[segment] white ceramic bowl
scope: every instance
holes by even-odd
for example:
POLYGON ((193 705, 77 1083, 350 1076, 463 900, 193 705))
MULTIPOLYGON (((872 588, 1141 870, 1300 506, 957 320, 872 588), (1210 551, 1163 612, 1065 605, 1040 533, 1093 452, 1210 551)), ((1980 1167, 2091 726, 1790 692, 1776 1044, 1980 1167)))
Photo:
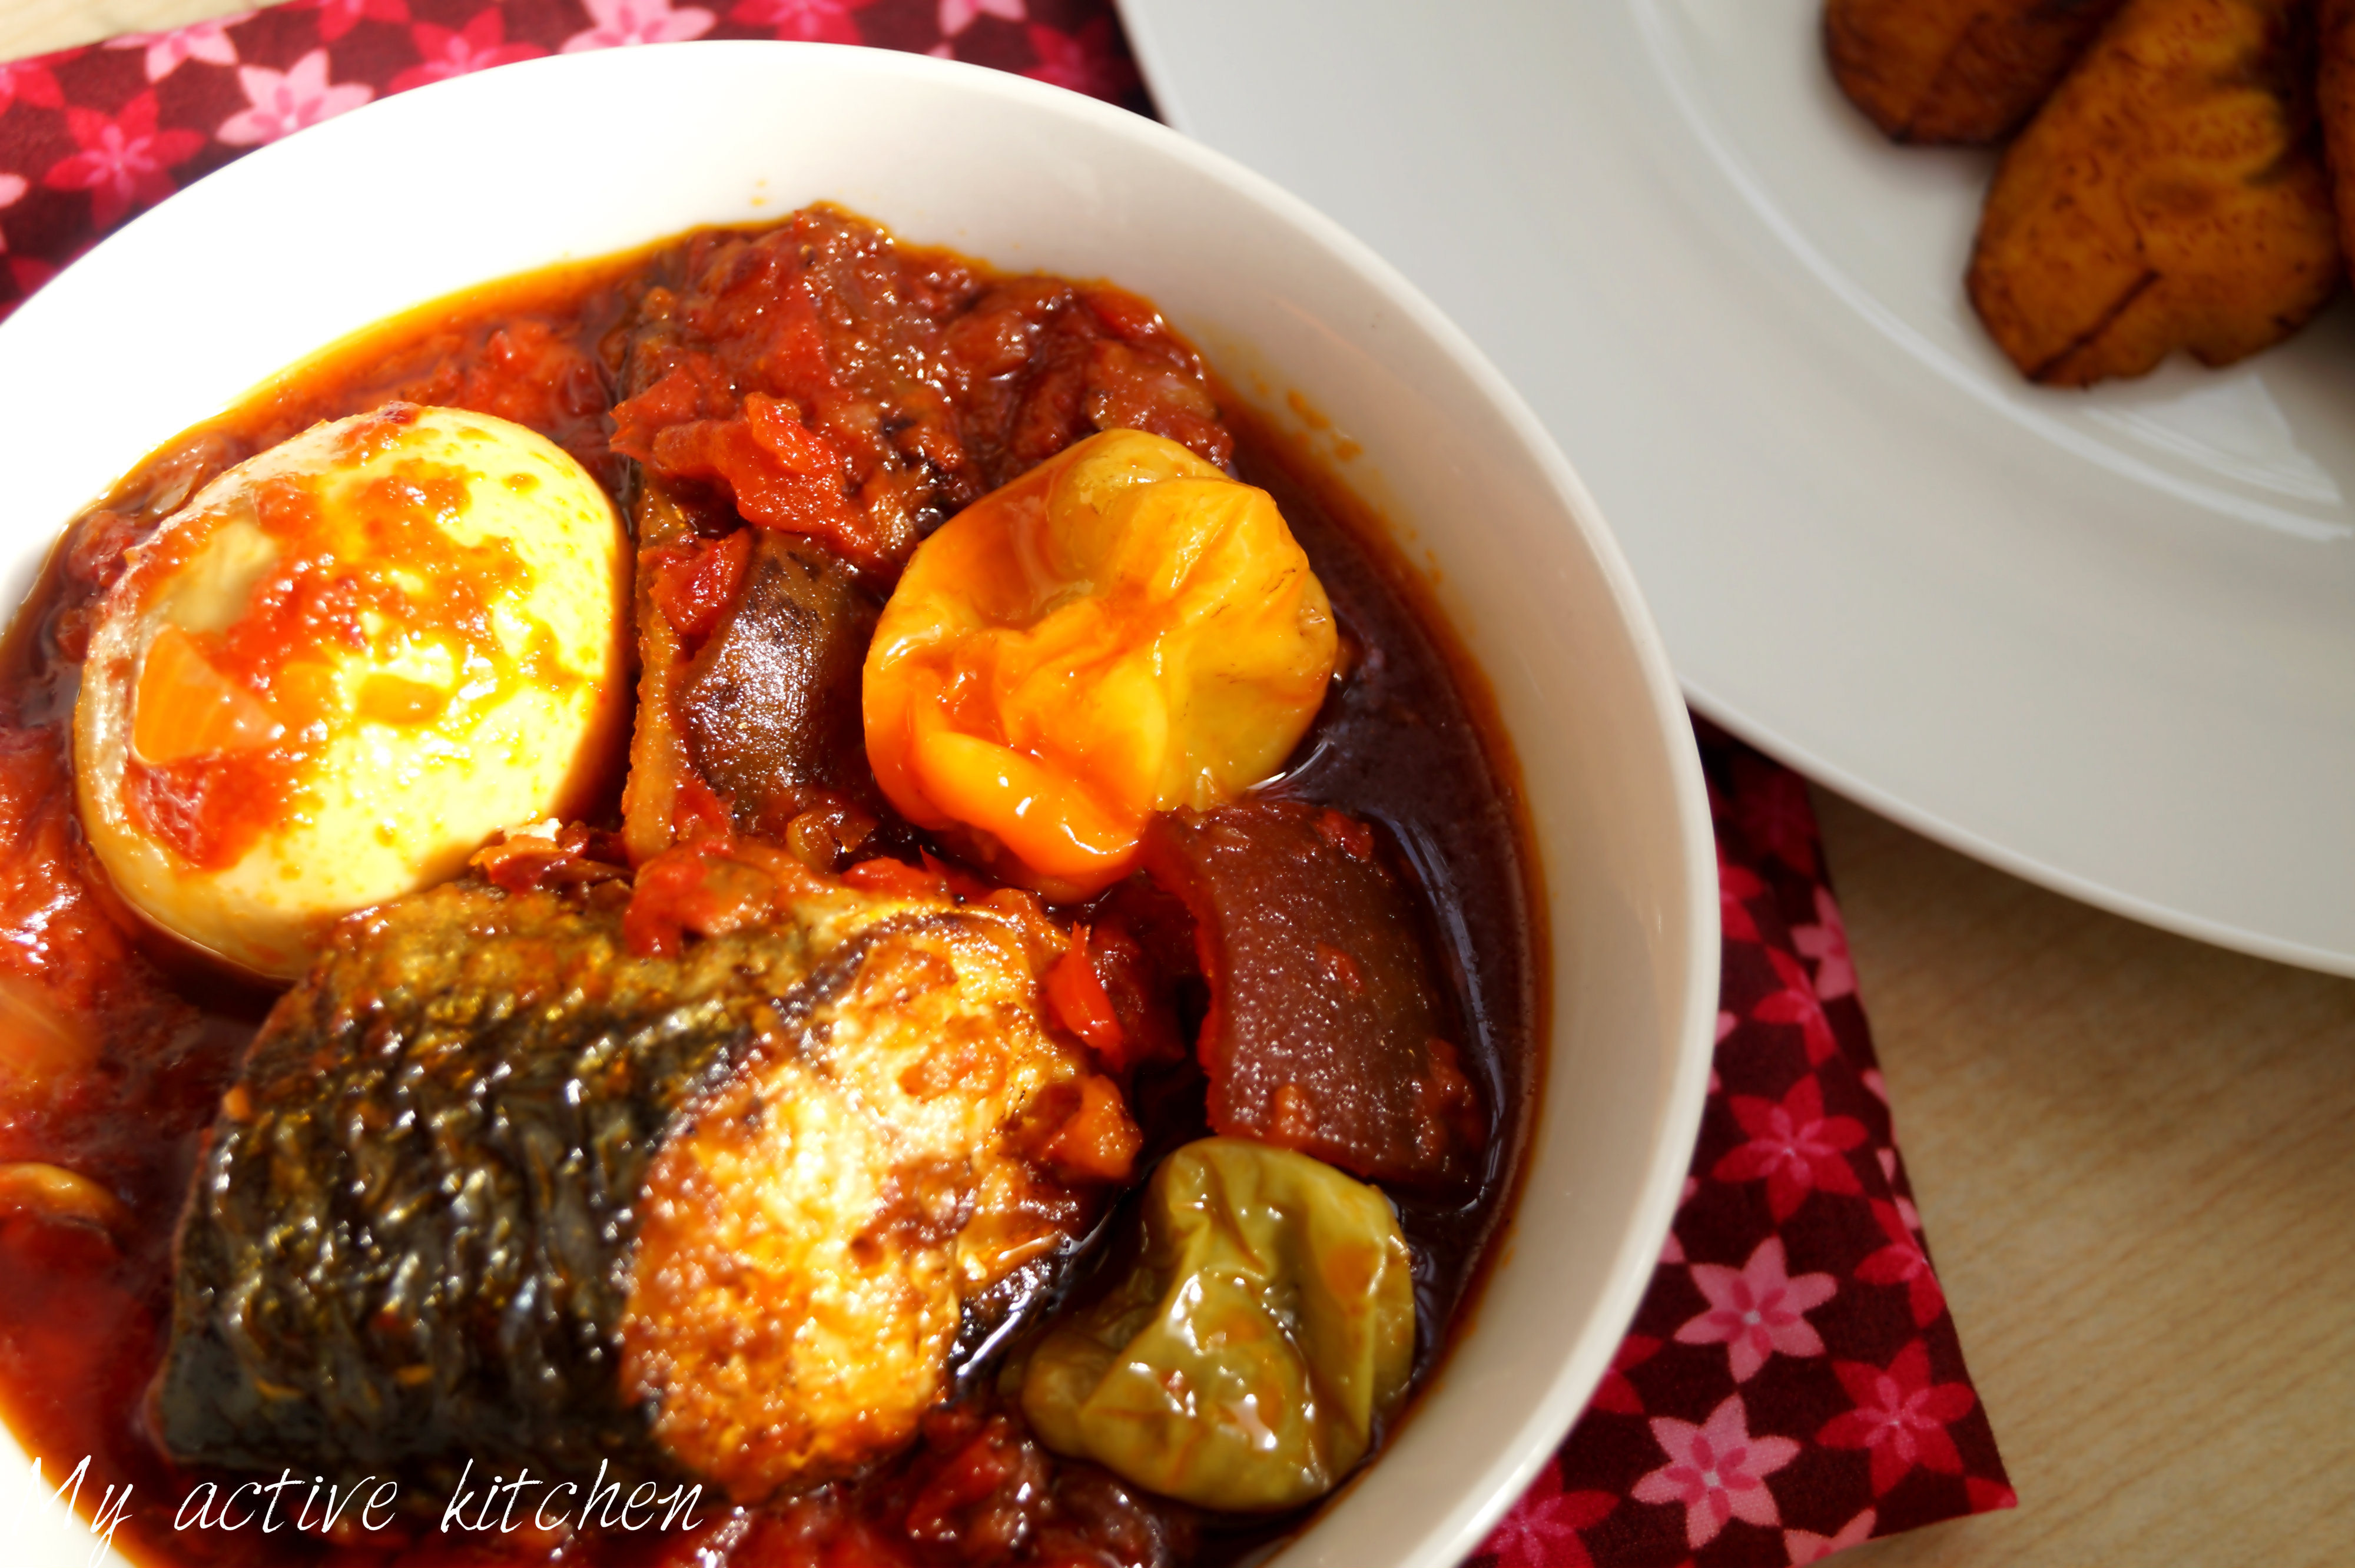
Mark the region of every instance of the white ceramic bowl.
MULTIPOLYGON (((1004 267, 1112 279, 1155 300, 1231 383, 1279 414, 1294 390, 1364 448, 1345 472, 1438 571, 1442 605, 1488 676, 1520 762, 1550 914, 1551 1030, 1529 1167, 1500 1261, 1455 1346, 1386 1455, 1281 1554, 1285 1565, 1455 1564, 1529 1478, 1597 1384, 1651 1274, 1688 1166, 1709 1070, 1720 958, 1715 871, 1704 794, 1683 704, 1625 564, 1584 489, 1519 400, 1459 332, 1368 249, 1269 183, 1150 121, 1015 77, 915 56, 797 44, 698 43, 540 59, 392 98, 261 150, 163 204, 80 261, 0 327, 0 471, 10 478, 0 590, 21 599, 59 527, 149 451, 304 354, 404 307, 512 272, 632 247, 700 224, 769 219, 815 198, 839 202, 915 242, 944 244, 1004 267)), ((91 1542, 72 1520, 50 1518, 10 1552, 19 1564, 81 1563, 91 1542)), ((24 1460, 0 1447, 0 1512, 14 1499, 24 1460)))

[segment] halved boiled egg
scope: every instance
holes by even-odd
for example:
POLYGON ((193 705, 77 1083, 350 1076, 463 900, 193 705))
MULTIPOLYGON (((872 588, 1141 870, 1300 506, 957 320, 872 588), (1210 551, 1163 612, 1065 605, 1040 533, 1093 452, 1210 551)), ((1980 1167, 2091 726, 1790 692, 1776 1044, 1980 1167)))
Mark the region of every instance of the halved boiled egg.
POLYGON ((539 434, 485 413, 398 404, 310 430, 227 471, 138 546, 99 609, 76 712, 76 788, 87 837, 122 894, 164 929, 265 976, 299 976, 320 930, 334 918, 451 877, 496 828, 587 810, 612 778, 627 710, 627 546, 613 505, 574 459, 539 434))

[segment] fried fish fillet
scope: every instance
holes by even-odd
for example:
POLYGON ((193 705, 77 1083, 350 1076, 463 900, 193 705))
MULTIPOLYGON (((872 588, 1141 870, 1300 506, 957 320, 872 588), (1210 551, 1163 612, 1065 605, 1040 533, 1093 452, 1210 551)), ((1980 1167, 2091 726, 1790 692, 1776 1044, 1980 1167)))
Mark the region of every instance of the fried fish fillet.
POLYGON ((2130 0, 2005 155, 1986 201, 1966 282, 1971 302, 1998 345, 2031 380, 2065 387, 2144 374, 2177 347, 2211 367, 2230 363, 2286 337, 2328 301, 2340 281, 2339 245, 2313 114, 2311 15, 2304 0, 2130 0))
POLYGON ((2118 5, 2121 0, 1828 0, 1824 15, 1825 47, 1835 78, 1848 98, 1893 140, 1911 143, 1979 144, 2001 140, 2036 110, 2118 5))
MULTIPOLYGON (((946 898, 874 896, 826 879, 786 877, 775 916, 653 955, 629 939, 627 882, 510 891, 472 881, 430 891, 345 923, 318 966, 271 1014, 217 1120, 177 1244, 173 1325, 154 1411, 164 1445, 181 1463, 233 1469, 398 1475, 427 1488, 470 1458, 478 1468, 707 1483, 742 1501, 860 1469, 911 1442, 923 1412, 944 1395, 963 1308, 998 1281, 1057 1249, 1092 1219, 1094 1188, 1055 1166, 1058 1115, 1119 1098, 1039 1017, 1038 977, 1059 943, 1034 906, 957 906, 946 898)), ((740 880, 758 869, 727 860, 713 874, 740 880)))

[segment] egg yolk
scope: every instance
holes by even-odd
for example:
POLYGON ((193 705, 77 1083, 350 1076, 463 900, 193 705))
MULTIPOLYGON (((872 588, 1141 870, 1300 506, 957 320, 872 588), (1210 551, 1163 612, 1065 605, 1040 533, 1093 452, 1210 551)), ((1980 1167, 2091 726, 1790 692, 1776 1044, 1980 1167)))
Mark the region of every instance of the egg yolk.
POLYGON ((134 550, 100 609, 76 715, 76 776, 85 830, 119 891, 165 929, 267 976, 299 975, 325 921, 448 877, 497 827, 583 810, 611 771, 626 701, 625 544, 611 502, 573 459, 538 434, 485 414, 399 405, 309 431, 221 475, 134 550))
POLYGON ((1226 803, 1275 771, 1313 721, 1333 670, 1337 638, 1328 599, 1272 499, 1164 438, 1112 430, 1079 443, 964 510, 917 549, 880 618, 864 671, 863 703, 868 756, 883 791, 912 823, 951 835, 999 874, 1061 900, 1086 897, 1131 870, 1144 825, 1156 811, 1226 803))

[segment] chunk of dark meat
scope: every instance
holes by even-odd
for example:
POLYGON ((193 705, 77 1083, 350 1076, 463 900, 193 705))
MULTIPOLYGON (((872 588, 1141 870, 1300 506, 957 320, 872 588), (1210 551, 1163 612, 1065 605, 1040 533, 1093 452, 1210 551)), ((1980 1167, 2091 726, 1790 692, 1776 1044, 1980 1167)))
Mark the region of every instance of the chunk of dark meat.
POLYGON ((948 516, 1085 435, 1117 426, 1167 435, 1223 467, 1234 452, 1197 357, 1147 303, 1117 290, 1036 276, 992 279, 947 253, 896 245, 880 229, 821 206, 798 211, 783 227, 758 235, 712 231, 696 236, 664 262, 677 286, 649 291, 632 331, 613 446, 677 489, 710 491, 758 526, 822 538, 862 568, 889 579, 920 536, 948 516))
POLYGON ((711 485, 729 497, 737 512, 762 526, 820 537, 869 567, 895 567, 924 527, 981 492, 958 441, 950 396, 933 368, 941 332, 982 287, 969 269, 945 257, 903 256, 881 229, 822 208, 810 208, 759 236, 709 231, 689 240, 673 261, 679 287, 650 291, 634 326, 613 445, 664 480, 711 485))
POLYGON ((990 488, 996 488, 1092 433, 1119 428, 1141 430, 1178 442, 1213 464, 1231 469, 1234 446, 1208 390, 1199 360, 1145 301, 1114 288, 1080 289, 1056 277, 1005 279, 983 294, 948 334, 946 363, 964 390, 959 429, 990 488))
POLYGON ((753 546, 740 595, 690 664, 678 696, 693 760, 705 780, 729 802, 741 829, 775 837, 819 792, 869 805, 878 798, 864 749, 860 709, 860 671, 880 608, 839 558, 813 542, 762 531, 753 546))
POLYGON ((1192 913, 1210 1004, 1197 1047, 1209 1081, 1209 1119, 1217 1132, 1294 1148, 1369 1179, 1416 1182, 1457 1179, 1484 1136, 1480 1107, 1447 1040, 1442 1000, 1407 893, 1380 860, 1370 828, 1335 811, 1301 802, 1260 800, 1156 817, 1144 837, 1144 865, 1192 913))
MULTIPOLYGON (((1180 1023, 1188 985, 1199 992, 1199 965, 1195 952, 1193 918, 1178 901, 1148 877, 1137 874, 1119 883, 1093 906, 1092 923, 1081 928, 1086 939, 1073 952, 1090 965, 1114 1026, 1108 1040, 1091 1040, 1101 1060, 1116 1070, 1145 1063, 1185 1061, 1188 1035, 1180 1023)), ((1050 998, 1054 994, 1056 976, 1050 978, 1050 998)))
POLYGON ((653 957, 628 939, 626 882, 508 892, 471 880, 429 891, 345 923, 317 968, 272 1012, 216 1122, 177 1243, 172 1332, 154 1404, 162 1443, 183 1464, 446 1482, 459 1466, 712 1483, 742 1500, 864 1467, 913 1441, 922 1413, 946 1393, 962 1301, 1085 1231, 1093 1201, 1029 1157, 1039 1105, 1089 1075, 1081 1050, 1044 1030, 1030 1004, 1060 942, 1032 907, 960 909, 945 898, 872 896, 813 875, 776 852, 723 865, 707 846, 693 852, 736 877, 776 879, 762 920, 720 919, 701 901, 703 938, 653 957))

